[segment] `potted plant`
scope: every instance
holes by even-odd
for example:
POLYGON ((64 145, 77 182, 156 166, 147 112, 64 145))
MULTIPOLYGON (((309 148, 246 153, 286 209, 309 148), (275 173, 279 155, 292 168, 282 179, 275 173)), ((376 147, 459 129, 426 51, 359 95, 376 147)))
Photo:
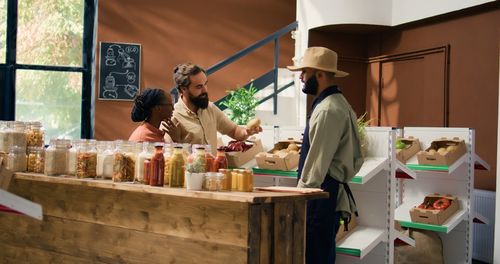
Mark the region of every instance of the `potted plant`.
POLYGON ((255 117, 256 108, 258 104, 258 100, 254 97, 258 90, 255 86, 251 83, 249 88, 238 87, 234 90, 228 91, 229 95, 221 104, 227 107, 229 118, 234 122, 239 125, 244 125, 248 123, 251 119, 255 117))

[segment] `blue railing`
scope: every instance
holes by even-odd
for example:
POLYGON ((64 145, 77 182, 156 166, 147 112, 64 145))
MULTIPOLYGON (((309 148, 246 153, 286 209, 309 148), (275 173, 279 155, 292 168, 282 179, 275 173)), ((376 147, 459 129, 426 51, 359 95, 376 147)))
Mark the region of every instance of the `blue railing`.
MULTIPOLYGON (((274 114, 277 114, 277 97, 280 92, 293 85, 293 82, 287 84, 280 88, 278 88, 278 80, 279 44, 279 38, 288 33, 298 28, 298 22, 296 21, 247 47, 239 51, 233 55, 223 60, 208 68, 207 71, 208 75, 212 74, 256 50, 274 40, 274 65, 273 69, 247 84, 242 87, 244 88, 248 88, 252 82, 258 91, 273 83, 274 85, 274 90, 272 94, 259 101, 259 104, 272 98, 273 100, 273 110, 274 114)), ((221 102, 224 101, 226 97, 224 97, 214 103, 223 111, 226 107, 221 105, 221 102)), ((178 97, 176 88, 171 90, 176 102, 178 97)))

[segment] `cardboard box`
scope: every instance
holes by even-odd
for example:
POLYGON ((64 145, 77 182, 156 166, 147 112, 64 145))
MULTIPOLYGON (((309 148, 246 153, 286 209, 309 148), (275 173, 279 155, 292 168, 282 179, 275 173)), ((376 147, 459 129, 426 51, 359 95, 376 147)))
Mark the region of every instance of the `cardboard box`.
POLYGON ((466 153, 467 149, 464 140, 460 140, 459 138, 455 138, 451 139, 442 138, 438 140, 434 140, 431 144, 431 146, 424 151, 421 151, 417 154, 418 164, 437 165, 443 165, 447 166, 452 164, 466 153), (444 148, 447 151, 440 151, 444 148))
POLYGON ((299 153, 302 142, 292 139, 287 139, 289 140, 280 141, 275 144, 273 149, 268 152, 262 152, 257 154, 256 160, 258 167, 263 169, 278 170, 289 171, 297 168, 300 156, 299 153), (298 150, 293 151, 287 150, 291 142, 298 146, 298 150))
POLYGON ((341 240, 342 239, 354 229, 357 225, 356 220, 356 218, 353 214, 350 222, 349 222, 347 231, 345 230, 344 225, 340 225, 336 235, 335 241, 337 242, 341 240))
MULTIPOLYGON (((238 168, 255 158, 255 157, 259 152, 263 152, 264 151, 262 143, 260 139, 258 139, 250 143, 254 145, 251 148, 244 152, 226 152, 226 156, 228 161, 228 165, 229 167, 238 168)), ((250 144, 247 141, 246 144, 250 144)))
POLYGON ((407 138, 397 138, 407 146, 403 149, 396 149, 396 157, 400 162, 405 163, 410 158, 416 154, 421 150, 421 146, 419 141, 418 139, 411 136, 407 138))
POLYGON ((450 204, 447 208, 443 210, 431 209, 421 209, 416 206, 410 210, 410 214, 412 222, 415 222, 428 224, 441 225, 456 212, 460 209, 459 201, 456 196, 448 195, 444 195, 434 194, 432 195, 427 195, 424 199, 423 204, 427 204, 431 205, 437 200, 443 198, 450 200, 450 204))

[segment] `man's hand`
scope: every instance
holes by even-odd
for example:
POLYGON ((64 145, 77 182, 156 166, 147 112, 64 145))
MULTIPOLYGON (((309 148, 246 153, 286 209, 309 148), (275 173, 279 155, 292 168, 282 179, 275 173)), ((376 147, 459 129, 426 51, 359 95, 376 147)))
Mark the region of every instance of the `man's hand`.
POLYGON ((263 130, 261 126, 258 126, 254 127, 250 129, 247 128, 246 131, 248 136, 249 136, 262 132, 263 130))
POLYGON ((178 121, 177 124, 174 124, 174 121, 170 120, 165 120, 161 122, 160 125, 159 129, 167 134, 171 138, 173 142, 180 142, 180 136, 181 126, 182 126, 178 121))

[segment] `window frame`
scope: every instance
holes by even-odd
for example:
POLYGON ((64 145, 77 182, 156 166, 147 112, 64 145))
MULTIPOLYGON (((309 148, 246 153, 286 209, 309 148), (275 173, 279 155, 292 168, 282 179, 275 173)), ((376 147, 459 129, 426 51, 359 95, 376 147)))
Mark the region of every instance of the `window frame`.
POLYGON ((37 65, 33 64, 17 64, 16 58, 18 18, 18 0, 7 0, 6 59, 5 63, 0 63, 0 101, 2 106, 0 108, 0 120, 15 120, 16 70, 23 70, 58 71, 67 72, 78 72, 82 74, 81 117, 81 138, 93 138, 94 116, 95 110, 92 103, 95 99, 93 78, 95 80, 95 52, 97 16, 97 0, 84 0, 83 35, 82 60, 82 67, 66 66, 37 65))

